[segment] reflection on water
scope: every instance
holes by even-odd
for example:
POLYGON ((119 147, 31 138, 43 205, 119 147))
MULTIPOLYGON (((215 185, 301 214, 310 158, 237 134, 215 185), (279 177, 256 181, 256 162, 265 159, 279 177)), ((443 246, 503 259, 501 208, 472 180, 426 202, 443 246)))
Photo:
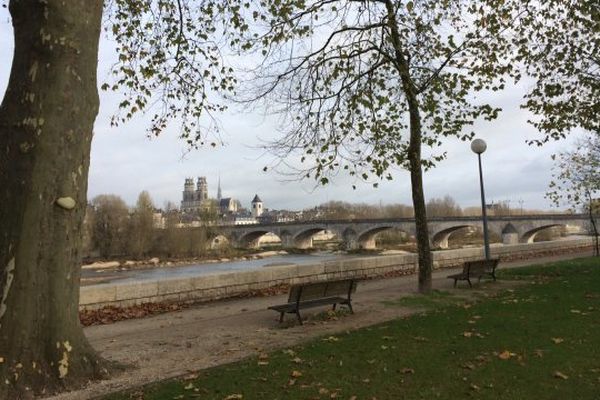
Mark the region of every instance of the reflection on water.
POLYGON ((201 263, 190 265, 135 270, 115 271, 102 271, 86 270, 82 271, 82 280, 91 282, 101 280, 102 283, 118 282, 121 283, 128 283, 144 281, 154 281, 166 279, 193 277, 218 272, 244 271, 269 267, 297 265, 305 265, 316 264, 322 262, 357 257, 357 256, 342 254, 335 254, 328 252, 318 252, 310 254, 294 255, 294 254, 269 257, 264 259, 248 260, 242 260, 219 263, 201 263))

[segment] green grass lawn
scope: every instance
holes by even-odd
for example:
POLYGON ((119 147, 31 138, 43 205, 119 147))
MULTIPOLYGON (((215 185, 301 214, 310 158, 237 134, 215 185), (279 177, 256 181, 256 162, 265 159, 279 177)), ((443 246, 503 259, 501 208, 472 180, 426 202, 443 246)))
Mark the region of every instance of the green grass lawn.
MULTIPOLYGON (((444 292, 435 292, 430 298, 404 300, 412 306, 421 304, 429 312, 343 334, 311 341, 302 346, 266 354, 237 363, 202 371, 192 378, 164 382, 132 392, 108 396, 105 400, 138 399, 362 399, 455 399, 459 398, 494 399, 600 399, 600 259, 589 258, 546 265, 502 271, 500 280, 517 279, 532 282, 511 290, 504 290, 470 303, 444 292)), ((402 305, 400 301, 389 306, 402 305)))

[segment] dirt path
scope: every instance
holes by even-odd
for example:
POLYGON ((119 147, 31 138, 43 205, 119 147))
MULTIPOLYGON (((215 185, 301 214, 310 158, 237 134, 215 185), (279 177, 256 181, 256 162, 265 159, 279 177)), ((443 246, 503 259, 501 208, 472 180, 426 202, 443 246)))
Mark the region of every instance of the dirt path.
MULTIPOLYGON (((416 292, 417 280, 415 275, 398 278, 361 282, 352 302, 356 313, 336 320, 320 321, 282 328, 278 324, 278 314, 266 308, 271 305, 286 302, 286 296, 241 299, 217 302, 200 305, 185 310, 142 319, 124 321, 113 324, 89 327, 85 331, 92 344, 105 358, 129 365, 125 371, 112 379, 93 383, 81 390, 52 397, 53 400, 73 400, 90 399, 112 392, 222 364, 233 362, 260 352, 291 346, 315 337, 360 328, 411 314, 417 310, 404 307, 384 305, 384 301, 392 301, 416 292)), ((484 284, 471 291, 462 286, 457 289, 452 289, 452 281, 445 277, 454 271, 448 269, 434 273, 433 288, 468 296, 481 291, 499 290, 510 287, 510 282, 498 282, 494 284, 484 284)), ((534 260, 537 263, 584 256, 580 254, 534 260)), ((500 268, 513 267, 531 264, 532 260, 506 264, 502 264, 500 268)), ((323 310, 307 310, 307 315, 323 310)))

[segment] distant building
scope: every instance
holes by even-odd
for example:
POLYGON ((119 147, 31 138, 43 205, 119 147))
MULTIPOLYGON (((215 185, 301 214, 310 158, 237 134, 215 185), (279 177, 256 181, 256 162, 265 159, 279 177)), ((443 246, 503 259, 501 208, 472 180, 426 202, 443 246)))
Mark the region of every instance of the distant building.
POLYGON ((239 201, 238 201, 232 198, 228 197, 229 198, 223 198, 219 199, 219 207, 220 211, 222 214, 231 213, 237 213, 240 208, 239 201))
POLYGON ((251 203, 252 217, 256 218, 260 217, 263 213, 263 203, 261 199, 259 197, 257 193, 251 203))
POLYGON ((193 178, 186 178, 184 186, 183 196, 181 204, 181 212, 192 213, 211 206, 209 201, 208 203, 208 186, 206 177, 198 177, 197 182, 196 189, 194 189, 194 182, 193 178))
POLYGON ((234 225, 249 225, 258 224, 259 222, 256 218, 252 217, 235 217, 234 222, 233 220, 234 225))

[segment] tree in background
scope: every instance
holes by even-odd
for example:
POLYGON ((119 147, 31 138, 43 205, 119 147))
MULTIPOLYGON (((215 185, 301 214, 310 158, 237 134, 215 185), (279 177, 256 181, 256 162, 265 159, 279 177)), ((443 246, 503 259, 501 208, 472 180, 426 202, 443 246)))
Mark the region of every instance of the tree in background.
POLYGON ((594 135, 578 141, 576 150, 562 152, 555 156, 555 164, 553 174, 553 178, 546 196, 558 206, 565 203, 575 209, 580 209, 589 216, 590 230, 595 239, 595 255, 600 257, 599 238, 597 217, 600 212, 600 136, 594 135))
POLYGON ((419 265, 419 291, 430 292, 432 266, 422 173, 444 157, 443 153, 424 159, 421 147, 440 147, 445 136, 469 140, 474 133, 464 130, 479 119, 493 120, 500 110, 477 99, 476 92, 502 90, 509 75, 519 75, 508 58, 512 43, 505 32, 512 24, 510 8, 506 9, 503 2, 470 1, 453 2, 434 0, 400 2, 389 0, 351 2, 327 0, 298 1, 292 0, 265 1, 265 8, 254 14, 260 22, 266 20, 264 29, 243 45, 255 47, 264 58, 250 83, 254 89, 249 99, 264 104, 267 109, 282 116, 283 137, 270 147, 287 166, 290 157, 297 155, 307 168, 300 168, 300 175, 315 178, 324 185, 340 170, 365 180, 375 177, 391 180, 393 167, 405 168, 410 171, 419 265))
POLYGON ((527 94, 523 107, 532 112, 536 117, 531 122, 544 136, 542 140, 533 141, 539 145, 551 139, 563 138, 575 128, 581 128, 593 133, 600 134, 600 44, 600 6, 597 0, 549 0, 524 2, 520 0, 510 0, 514 5, 515 13, 519 13, 518 23, 514 23, 515 41, 518 50, 514 52, 516 62, 526 66, 526 75, 534 79, 533 89, 527 94))
POLYGON ((376 205, 363 203, 352 203, 341 201, 328 201, 311 210, 304 210, 304 215, 311 219, 317 218, 320 219, 358 219, 381 218, 400 218, 413 216, 412 207, 401 204, 376 205))
POLYGON ((434 198, 429 200, 426 205, 427 211, 427 215, 431 217, 441 217, 462 216, 463 214, 462 209, 450 195, 447 195, 443 198, 434 198))
POLYGON ((129 227, 130 223, 129 212, 129 208, 122 198, 116 195, 109 194, 96 196, 91 202, 94 212, 92 231, 92 240, 94 247, 99 253, 101 257, 107 258, 112 256, 124 254, 128 249, 129 227))
POLYGON ((147 191, 142 191, 139 195, 129 223, 128 246, 128 253, 136 257, 142 257, 148 254, 152 248, 154 237, 154 205, 150 195, 147 191))

